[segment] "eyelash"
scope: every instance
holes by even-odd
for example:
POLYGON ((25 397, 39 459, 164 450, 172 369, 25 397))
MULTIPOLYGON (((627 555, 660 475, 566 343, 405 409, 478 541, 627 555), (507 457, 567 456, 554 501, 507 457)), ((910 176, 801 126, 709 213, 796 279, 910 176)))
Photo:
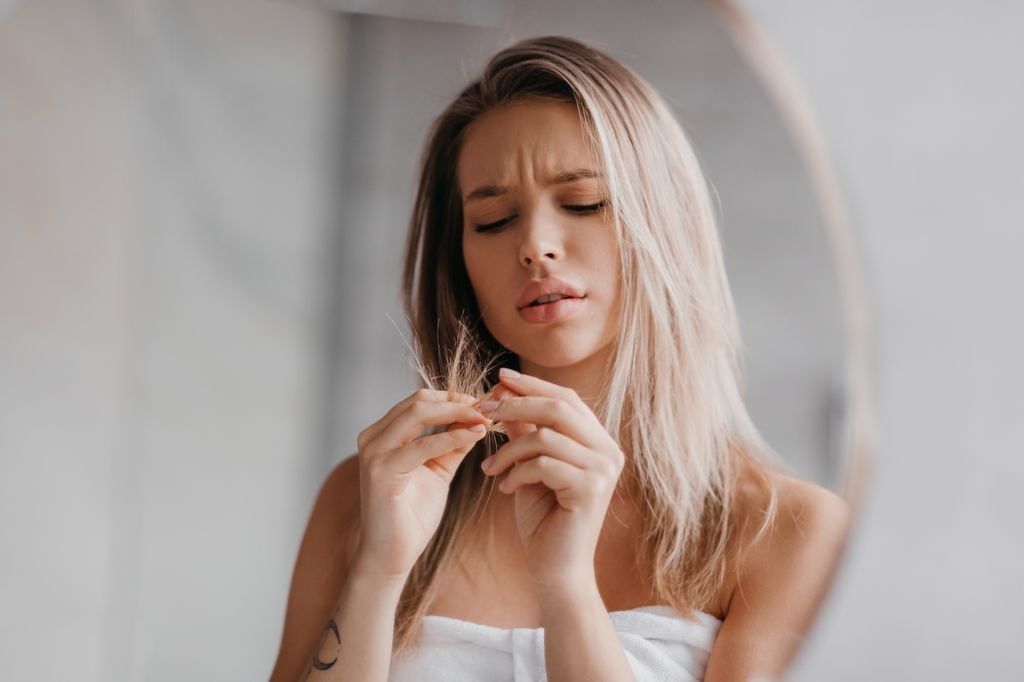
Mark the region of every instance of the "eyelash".
MULTIPOLYGON (((588 205, 566 205, 563 207, 574 213, 585 215, 595 213, 606 206, 607 202, 603 200, 597 203, 588 205)), ((501 227, 514 218, 514 216, 491 223, 485 224, 474 224, 474 231, 480 233, 488 232, 501 227)))

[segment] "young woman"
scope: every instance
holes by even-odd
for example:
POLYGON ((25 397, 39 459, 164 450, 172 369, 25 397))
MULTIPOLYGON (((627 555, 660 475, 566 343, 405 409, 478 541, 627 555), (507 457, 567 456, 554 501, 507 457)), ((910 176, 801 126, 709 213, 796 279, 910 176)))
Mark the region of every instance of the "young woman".
POLYGON ((743 680, 781 675, 811 621, 841 549, 849 516, 846 504, 833 493, 793 477, 761 438, 742 402, 738 328, 708 190, 689 142, 661 98, 643 79, 605 54, 568 38, 529 39, 499 52, 436 120, 426 145, 406 255, 403 293, 427 383, 358 434, 358 453, 337 466, 322 486, 298 555, 274 680, 577 680, 617 682, 650 679, 743 680), (472 363, 485 368, 481 385, 433 387, 431 378, 449 374, 463 319, 470 321, 472 363))

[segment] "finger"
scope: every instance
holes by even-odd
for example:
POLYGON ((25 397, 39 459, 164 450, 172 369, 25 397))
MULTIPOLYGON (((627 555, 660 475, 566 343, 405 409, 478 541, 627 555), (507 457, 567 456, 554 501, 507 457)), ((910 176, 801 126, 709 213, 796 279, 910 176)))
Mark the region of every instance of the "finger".
MULTIPOLYGON (((537 430, 536 426, 527 422, 502 421, 505 430, 511 441, 537 430)), ((523 395, 500 383, 497 385, 493 395, 495 400, 499 400, 509 397, 518 397, 523 395)))
POLYGON ((520 394, 503 384, 500 383, 495 386, 493 393, 494 399, 501 399, 502 397, 520 395, 520 394))
POLYGON ((511 441, 533 432, 537 431, 537 426, 532 424, 510 421, 500 421, 511 441))
POLYGON ((575 407, 589 409, 576 392, 569 388, 529 375, 510 371, 506 368, 502 368, 499 373, 500 383, 521 394, 543 396, 562 399, 575 407))
POLYGON ((428 461, 448 454, 454 451, 461 455, 487 434, 485 428, 478 432, 467 428, 461 428, 421 437, 395 450, 390 456, 392 466, 401 473, 408 473, 428 461))
MULTIPOLYGON (((528 424, 520 424, 513 422, 506 423, 487 418, 492 424, 491 429, 497 431, 503 432, 511 439, 515 438, 526 433, 536 430, 535 426, 528 424)), ((508 396, 515 396, 519 395, 507 387, 502 384, 498 383, 489 390, 474 402, 473 406, 477 408, 483 403, 487 401, 496 401, 508 396)))
MULTIPOLYGON (((511 392, 508 388, 498 384, 479 398, 468 394, 456 394, 461 402, 470 403, 474 409, 478 408, 479 404, 490 399, 495 395, 504 395, 511 392)), ((450 426, 450 429, 467 427, 480 422, 456 422, 450 426)), ((484 417, 489 422, 495 421, 484 417)))
POLYGON ((442 401, 421 400, 413 402, 402 412, 377 436, 377 440, 387 449, 395 448, 409 443, 419 436, 426 427, 451 424, 455 422, 465 422, 473 424, 486 424, 488 420, 476 410, 466 403, 457 403, 442 401))
POLYGON ((500 383, 498 383, 489 390, 482 396, 473 401, 473 407, 479 407, 479 405, 487 401, 498 400, 506 396, 513 395, 519 395, 506 386, 500 383))
POLYGON ((563 496, 584 499, 586 492, 586 478, 584 470, 552 457, 541 456, 518 465, 511 470, 499 486, 499 490, 511 495, 521 486, 531 484, 541 484, 559 494, 559 503, 563 502, 563 496))
POLYGON ((548 426, 586 445, 596 445, 592 436, 595 426, 584 414, 560 398, 529 396, 508 397, 498 401, 489 411, 485 406, 481 406, 481 412, 492 419, 504 421, 527 422, 540 426, 548 426))
POLYGON ((496 476, 515 464, 521 463, 540 455, 554 457, 580 468, 592 465, 593 453, 582 446, 576 441, 549 428, 542 428, 504 445, 481 464, 486 465, 485 472, 488 476, 496 476))
MULTIPOLYGON (((357 438, 357 443, 360 450, 364 448, 366 443, 372 440, 392 422, 396 416, 402 412, 413 402, 417 400, 448 401, 449 397, 447 392, 425 388, 420 388, 397 403, 381 418, 363 430, 357 438)), ((465 394, 455 394, 459 396, 472 397, 465 394)))

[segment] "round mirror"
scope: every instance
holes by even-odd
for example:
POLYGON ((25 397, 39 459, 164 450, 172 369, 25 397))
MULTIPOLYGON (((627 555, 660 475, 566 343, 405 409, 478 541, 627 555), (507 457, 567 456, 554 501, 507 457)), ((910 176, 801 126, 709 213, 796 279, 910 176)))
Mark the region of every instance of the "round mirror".
POLYGON ((774 77, 785 77, 778 63, 750 62, 768 57, 736 10, 694 1, 649 4, 639 13, 623 7, 588 6, 584 13, 571 2, 552 7, 521 2, 493 3, 466 18, 453 3, 447 15, 435 8, 432 22, 410 8, 407 16, 364 14, 351 15, 356 46, 349 54, 345 135, 341 143, 346 178, 339 203, 343 229, 337 235, 337 322, 346 352, 337 354, 336 399, 342 405, 353 386, 372 398, 353 409, 339 409, 323 458, 333 462, 381 402, 400 395, 413 379, 406 364, 390 362, 392 375, 382 382, 378 367, 407 350, 393 323, 403 319, 398 303, 399 266, 395 242, 402 237, 411 207, 416 161, 428 123, 499 45, 519 37, 562 31, 613 53, 651 82, 672 107, 689 135, 716 195, 727 270, 742 325, 750 412, 766 438, 801 476, 838 491, 842 488, 852 407, 850 369, 857 340, 851 339, 838 259, 849 260, 847 239, 838 244, 819 177, 822 167, 809 164, 804 146, 815 129, 793 131, 792 111, 780 108, 774 77), (343 282, 368 280, 380 283, 356 301, 343 282), (368 224, 393 226, 387 230, 358 229, 368 224))
POLYGON ((79 661, 99 679, 247 679, 265 677, 274 666, 295 558, 313 501, 327 473, 354 452, 357 434, 415 386, 399 292, 402 249, 416 188, 417 165, 430 122, 500 48, 527 36, 565 35, 607 52, 650 82, 665 99, 687 133, 713 191, 728 277, 740 319, 748 410, 767 441, 801 477, 855 500, 870 441, 865 313, 856 257, 842 200, 808 108, 787 69, 753 25, 728 2, 666 1, 643 4, 503 0, 412 2, 321 0, 227 2, 149 0, 135 3, 0 3, 0 93, 5 115, 0 126, 0 307, 0 373, 15 390, 2 392, 0 508, 18 590, 5 589, 4 604, 25 627, 7 637, 14 656, 0 664, 3 678, 60 677, 68 660, 79 661), (49 652, 54 614, 61 614, 62 656, 49 652))

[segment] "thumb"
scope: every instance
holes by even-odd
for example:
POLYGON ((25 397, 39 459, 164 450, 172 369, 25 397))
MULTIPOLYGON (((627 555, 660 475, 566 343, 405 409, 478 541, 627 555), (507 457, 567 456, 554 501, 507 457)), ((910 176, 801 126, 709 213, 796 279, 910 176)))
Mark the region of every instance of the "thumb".
MULTIPOLYGON (((523 422, 503 421, 502 423, 510 440, 527 434, 537 430, 537 428, 534 424, 523 422)), ((523 395, 502 384, 498 384, 495 388, 492 395, 492 400, 500 400, 505 397, 513 397, 523 395)))
MULTIPOLYGON (((462 461, 465 457, 479 441, 479 439, 465 446, 454 449, 443 455, 432 458, 432 462, 436 463, 435 472, 443 478, 446 483, 450 483, 462 461)), ((469 427, 479 423, 467 422, 455 422, 446 430, 451 431, 456 429, 469 427)))

